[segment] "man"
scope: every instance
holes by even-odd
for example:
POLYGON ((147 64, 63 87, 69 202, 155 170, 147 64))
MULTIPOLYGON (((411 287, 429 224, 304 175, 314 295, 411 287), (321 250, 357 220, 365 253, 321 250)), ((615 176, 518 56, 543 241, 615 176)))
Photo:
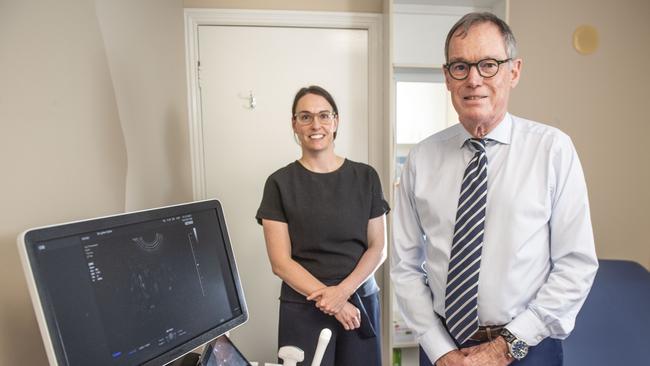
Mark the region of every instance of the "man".
POLYGON ((445 79, 461 123, 428 137, 411 150, 396 193, 391 270, 397 300, 407 325, 415 331, 420 347, 420 365, 460 365, 562 365, 561 339, 567 337, 592 284, 598 265, 594 247, 586 187, 580 162, 570 138, 557 129, 511 115, 507 111, 510 90, 517 86, 523 61, 516 57, 516 41, 507 24, 491 13, 471 13, 463 17, 449 32, 445 46, 445 79))

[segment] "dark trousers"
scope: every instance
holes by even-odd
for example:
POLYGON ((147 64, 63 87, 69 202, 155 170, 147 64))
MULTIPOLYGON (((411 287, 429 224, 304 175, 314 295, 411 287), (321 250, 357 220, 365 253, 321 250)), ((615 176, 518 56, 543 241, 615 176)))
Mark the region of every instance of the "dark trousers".
POLYGON ((313 302, 307 303, 280 302, 278 347, 289 345, 298 347, 304 351, 305 357, 301 365, 311 365, 320 333, 323 328, 329 328, 333 333, 321 363, 322 366, 381 366, 380 325, 380 310, 378 294, 374 294, 366 297, 361 297, 362 302, 376 332, 376 337, 363 338, 357 330, 346 331, 334 317, 325 314, 315 307, 313 302))
MULTIPOLYGON (((557 339, 547 338, 535 346, 529 348, 527 356, 522 361, 515 361, 509 365, 520 366, 563 366, 563 354, 562 341, 557 339)), ((421 347, 420 348, 420 366, 429 366, 433 365, 421 347)), ((467 341, 459 348, 464 348, 474 346, 479 344, 482 342, 472 341, 467 341)))

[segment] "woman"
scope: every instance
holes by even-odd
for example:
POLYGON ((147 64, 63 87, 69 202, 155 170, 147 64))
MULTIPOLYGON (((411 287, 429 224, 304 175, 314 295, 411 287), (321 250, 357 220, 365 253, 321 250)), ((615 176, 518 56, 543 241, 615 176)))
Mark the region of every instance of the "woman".
POLYGON ((292 128, 302 151, 300 159, 276 171, 267 180, 262 201, 256 217, 263 226, 267 249, 273 272, 283 280, 280 297, 279 346, 292 345, 301 348, 305 353, 304 365, 311 365, 320 330, 329 327, 333 334, 322 361, 322 366, 381 365, 378 288, 373 275, 386 256, 385 233, 385 215, 390 209, 384 199, 378 175, 372 167, 337 156, 333 149, 339 123, 338 109, 332 96, 320 86, 310 86, 297 91, 292 108, 292 128))

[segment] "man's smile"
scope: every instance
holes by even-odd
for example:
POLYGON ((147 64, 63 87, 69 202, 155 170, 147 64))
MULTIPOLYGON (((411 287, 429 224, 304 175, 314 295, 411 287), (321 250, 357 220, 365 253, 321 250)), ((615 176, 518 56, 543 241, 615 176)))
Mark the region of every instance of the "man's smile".
POLYGON ((480 100, 486 98, 487 98, 487 96, 477 95, 469 95, 471 96, 466 96, 462 98, 465 100, 480 100))

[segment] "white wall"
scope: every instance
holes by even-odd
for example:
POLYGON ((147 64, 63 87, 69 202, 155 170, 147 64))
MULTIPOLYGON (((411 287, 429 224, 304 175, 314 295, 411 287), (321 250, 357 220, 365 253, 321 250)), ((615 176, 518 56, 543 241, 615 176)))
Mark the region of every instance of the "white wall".
POLYGON ((0 184, 0 273, 0 365, 43 365, 47 363, 19 261, 15 243, 17 234, 26 228, 187 201, 192 199, 185 84, 182 0, 115 1, 111 0, 67 0, 55 2, 42 0, 0 0, 0 9, 0 184))
POLYGON ((473 8, 463 7, 447 7, 423 5, 398 4, 394 5, 394 55, 393 64, 401 66, 426 66, 439 68, 445 63, 444 54, 444 43, 448 31, 462 15, 473 10, 473 8))
POLYGON ((400 3, 393 6, 393 19, 394 23, 393 32, 394 47, 393 64, 402 67, 409 66, 441 68, 445 62, 444 45, 448 31, 464 14, 474 11, 491 11, 501 17, 505 17, 505 0, 494 3, 494 8, 480 8, 465 6, 452 6, 430 5, 400 3))
POLYGON ((0 365, 43 365, 47 363, 16 250, 16 237, 19 232, 29 227, 117 212, 124 210, 126 162, 126 152, 112 85, 101 36, 95 16, 94 2, 86 0, 69 0, 62 2, 39 0, 3 0, 0 6, 0 167, 2 171, 0 182, 0 269, 0 289, 0 365))
POLYGON ((183 11, 182 0, 96 0, 97 16, 103 38, 116 97, 117 105, 126 145, 128 162, 125 208, 130 211, 191 200, 191 173, 187 116, 184 46, 183 11))

